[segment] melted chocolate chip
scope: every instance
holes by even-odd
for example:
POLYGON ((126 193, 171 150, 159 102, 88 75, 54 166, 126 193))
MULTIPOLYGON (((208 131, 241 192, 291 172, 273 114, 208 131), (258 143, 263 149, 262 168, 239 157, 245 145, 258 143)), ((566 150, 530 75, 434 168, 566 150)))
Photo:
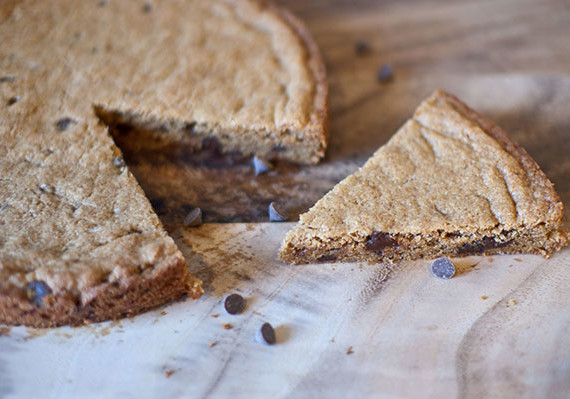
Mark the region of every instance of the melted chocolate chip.
POLYGON ((392 81, 393 79, 393 73, 392 66, 389 64, 383 64, 378 72, 377 77, 378 82, 382 83, 386 83, 392 81))
POLYGON ((26 293, 28 300, 35 303, 38 306, 42 306, 43 302, 43 298, 51 294, 52 292, 51 288, 44 282, 39 280, 35 280, 31 282, 26 286, 26 293))
POLYGON ((13 96, 15 97, 10 97, 7 102, 7 106, 11 106, 19 102, 20 98, 17 96, 13 96))
POLYGON ((164 212, 165 208, 165 199, 163 198, 154 198, 156 199, 151 199, 150 202, 154 210, 157 214, 160 214, 164 212))
POLYGON ((276 342, 276 337, 274 328, 270 324, 266 322, 261 327, 257 334, 256 339, 258 342, 265 343, 271 345, 275 344, 276 342))
POLYGON ((374 252, 380 255, 382 254, 384 249, 388 247, 395 247, 399 244, 392 238, 391 238, 389 234, 384 232, 373 232, 367 239, 365 246, 367 250, 374 252))
POLYGON ((496 242, 493 238, 489 237, 484 237, 483 239, 475 241, 471 243, 465 243, 462 247, 458 248, 457 252, 461 254, 470 254, 477 255, 491 249, 498 248, 502 247, 508 244, 508 242, 496 242))
POLYGON ((12 76, 3 76, 1 77, 0 78, 0 83, 10 83, 14 81, 16 79, 12 76))
POLYGON ((329 254, 325 254, 327 255, 323 255, 317 258, 317 262, 321 262, 325 263, 328 262, 332 262, 336 261, 337 257, 335 255, 329 254))
POLYGON ((68 129, 71 124, 76 123, 72 118, 66 117, 67 118, 62 118, 57 121, 56 124, 57 129, 62 132, 68 129))
POLYGON ((225 310, 230 314, 234 315, 241 313, 244 309, 246 304, 246 300, 242 296, 238 294, 231 294, 225 298, 224 305, 225 310))

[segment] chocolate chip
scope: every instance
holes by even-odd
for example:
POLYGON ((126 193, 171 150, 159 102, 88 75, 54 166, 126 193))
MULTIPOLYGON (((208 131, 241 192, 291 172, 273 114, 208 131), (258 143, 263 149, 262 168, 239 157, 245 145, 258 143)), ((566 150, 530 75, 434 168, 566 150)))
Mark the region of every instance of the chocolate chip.
POLYGON ((147 2, 147 3, 144 4, 143 8, 143 12, 146 13, 150 13, 152 10, 152 4, 151 4, 147 2))
POLYGON ((57 126, 58 130, 63 132, 64 131, 68 129, 70 125, 76 123, 72 118, 67 117, 59 119, 56 123, 56 128, 57 126))
POLYGON ((202 212, 200 208, 196 207, 188 213, 183 222, 184 225, 188 227, 196 227, 201 225, 202 223, 202 212))
POLYGON ((238 294, 231 294, 225 298, 224 303, 224 308, 228 313, 233 315, 241 313, 244 309, 246 304, 246 300, 242 296, 238 294))
POLYGON ((99 0, 98 4, 96 5, 99 7, 105 7, 107 4, 107 0, 99 0))
POLYGON ((287 221, 288 219, 288 215, 282 211, 277 209, 276 206, 275 202, 271 202, 269 206, 269 220, 273 222, 280 222, 287 221))
POLYGON ((383 64, 378 72, 377 77, 378 82, 383 83, 387 83, 393 80, 393 73, 392 66, 389 64, 383 64))
POLYGON ((16 79, 12 76, 3 76, 1 77, 0 78, 0 83, 10 83, 14 81, 16 79))
POLYGON ((491 249, 498 248, 502 247, 508 244, 508 242, 496 242, 493 238, 489 237, 484 237, 480 240, 474 241, 470 243, 465 244, 456 251, 461 254, 471 254, 476 255, 481 254, 486 251, 491 249))
POLYGON ((366 249, 370 251, 375 252, 380 255, 382 254, 384 249, 388 247, 395 247, 399 244, 386 232, 373 232, 367 239, 365 245, 366 249))
POLYGON ((38 306, 42 306, 43 302, 43 298, 51 294, 52 292, 51 288, 44 282, 39 280, 35 280, 31 282, 26 286, 26 295, 29 300, 33 302, 38 306))
POLYGON ((126 164, 123 158, 118 156, 113 159, 113 165, 118 168, 123 169, 126 165, 126 164))
POLYGON ((256 176, 267 172, 273 169, 273 165, 271 163, 256 156, 254 156, 253 160, 253 164, 256 176))
POLYGON ((271 345, 275 344, 276 342, 276 337, 274 328, 270 324, 266 322, 261 326, 260 330, 258 330, 256 337, 256 341, 261 343, 265 343, 271 345))
POLYGON ((434 260, 431 266, 431 271, 434 276, 443 279, 450 279, 454 275, 456 270, 454 264, 447 258, 442 257, 434 260))
POLYGON ((20 101, 20 97, 16 96, 12 96, 14 97, 10 97, 7 102, 7 106, 11 106, 15 104, 20 101))
POLYGON ((369 43, 365 41, 361 40, 360 40, 355 43, 354 48, 356 55, 361 56, 368 55, 371 51, 371 47, 369 43))
POLYGON ((154 199, 151 199, 150 202, 153 208, 156 213, 162 213, 164 210, 165 203, 165 199, 163 198, 158 198, 154 199))
POLYGON ((317 258, 317 262, 331 262, 336 261, 337 257, 335 255, 329 254, 325 254, 327 255, 323 255, 317 258))

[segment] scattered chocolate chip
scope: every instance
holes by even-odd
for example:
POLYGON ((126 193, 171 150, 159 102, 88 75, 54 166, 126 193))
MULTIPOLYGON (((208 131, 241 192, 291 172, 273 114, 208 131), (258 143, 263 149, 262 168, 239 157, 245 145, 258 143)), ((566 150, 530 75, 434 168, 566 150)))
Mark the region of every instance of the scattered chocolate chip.
POLYGON ((374 231, 367 239, 365 245, 366 249, 370 251, 375 252, 380 255, 382 254, 384 249, 388 247, 396 247, 398 244, 388 233, 384 232, 378 232, 374 231))
POLYGON ((257 342, 272 345, 276 343, 276 337, 274 328, 270 324, 266 322, 261 327, 258 331, 256 335, 256 340, 257 342))
POLYGON ((361 56, 368 55, 371 51, 371 47, 369 43, 365 41, 361 40, 360 40, 355 43, 354 48, 356 55, 361 56))
POLYGON ((379 70, 377 76, 377 78, 378 82, 383 83, 387 83, 393 80, 393 73, 392 66, 389 64, 383 64, 379 70))
POLYGON ((431 271, 434 276, 443 279, 450 279, 454 275, 456 270, 454 265, 449 259, 441 257, 434 260, 431 266, 431 271))
POLYGON ((224 305, 225 309, 228 313, 233 315, 241 313, 245 307, 246 301, 241 295, 237 294, 232 294, 227 296, 224 301, 224 305))
POLYGON ((191 227, 196 227, 202 225, 202 212, 200 208, 196 207, 188 213, 189 214, 185 217, 183 222, 184 226, 191 227))
POLYGON ((113 165, 118 168, 123 169, 126 165, 126 164, 123 158, 118 156, 113 159, 113 165))
POLYGON ((275 202, 271 202, 269 206, 269 220, 273 222, 280 222, 287 221, 288 219, 288 215, 282 211, 278 210, 276 206, 275 202))
POLYGON ((253 160, 253 164, 256 176, 263 174, 273 169, 273 165, 271 163, 256 156, 254 156, 253 160))
POLYGON ((0 78, 0 83, 10 83, 14 81, 16 79, 12 76, 3 76, 1 77, 0 78))
POLYGON ((20 101, 20 97, 16 96, 12 96, 14 97, 10 97, 7 101, 7 106, 11 106, 15 104, 20 101))
POLYGON ((144 4, 143 8, 143 12, 146 13, 150 13, 152 10, 152 5, 148 2, 144 4))
POLYGON ((62 118, 57 121, 56 124, 56 126, 60 132, 61 130, 62 132, 68 129, 70 125, 76 123, 74 120, 68 117, 64 118, 62 118))
POLYGON ((51 288, 44 282, 39 280, 35 280, 31 282, 26 286, 26 295, 29 300, 33 302, 38 306, 42 306, 43 298, 51 294, 52 292, 51 288))

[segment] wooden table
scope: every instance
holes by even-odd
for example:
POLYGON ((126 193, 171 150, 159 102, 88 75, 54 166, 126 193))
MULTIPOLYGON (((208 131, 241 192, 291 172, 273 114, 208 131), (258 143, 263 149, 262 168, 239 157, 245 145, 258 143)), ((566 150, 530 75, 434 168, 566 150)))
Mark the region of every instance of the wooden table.
POLYGON ((334 184, 353 171, 397 129, 424 97, 438 87, 448 90, 496 121, 530 152, 554 183, 566 206, 570 207, 570 3, 556 0, 428 1, 282 0, 306 22, 322 50, 329 73, 331 109, 331 145, 324 163, 304 169, 281 164, 273 174, 255 178, 247 161, 235 166, 204 167, 182 157, 161 162, 132 153, 126 158, 195 271, 205 281, 206 293, 201 300, 176 303, 122 322, 103 323, 86 327, 45 330, 0 327, 0 397, 119 397, 266 398, 365 397, 478 398, 486 397, 551 398, 570 397, 570 249, 566 249, 547 260, 534 256, 471 257, 458 260, 459 274, 449 281, 436 280, 427 272, 428 261, 407 262, 394 265, 340 264, 293 267, 274 261, 278 244, 293 223, 267 223, 266 204, 279 197, 294 214, 307 208, 334 184), (229 221, 241 223, 211 223, 192 230, 178 226, 186 207, 201 205, 208 221, 229 221), (239 292, 249 299, 244 314, 230 317, 220 303, 229 292, 239 292), (277 327, 278 344, 271 347, 254 342, 255 332, 265 320, 277 327), (394 80, 382 85, 375 80, 379 67, 387 63, 393 67, 394 80), (358 56, 353 49, 357 40, 370 43, 371 53, 358 56), (222 202, 218 190, 227 190, 222 202), (204 185, 216 179, 218 186, 204 185), (226 181, 238 182, 227 189, 226 181))

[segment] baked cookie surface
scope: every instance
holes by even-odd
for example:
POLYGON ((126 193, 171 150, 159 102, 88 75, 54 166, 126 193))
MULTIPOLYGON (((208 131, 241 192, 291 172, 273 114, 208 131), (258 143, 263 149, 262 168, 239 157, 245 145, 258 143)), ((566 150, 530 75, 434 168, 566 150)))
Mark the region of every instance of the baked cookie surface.
POLYGON ((184 258, 162 226, 144 194, 126 166, 105 125, 126 122, 155 127, 162 140, 195 140, 198 147, 204 138, 215 139, 225 150, 304 163, 316 163, 324 154, 326 143, 326 88, 323 65, 317 49, 303 26, 286 11, 254 1, 155 1, 151 5, 137 0, 91 1, 58 0, 47 2, 9 0, 0 4, 0 132, 3 154, 0 163, 0 323, 46 326, 104 320, 133 314, 187 294, 196 298, 202 293, 200 282, 189 275, 184 258))
POLYGON ((498 127, 451 95, 437 91, 418 107, 413 117, 406 122, 394 136, 371 157, 361 169, 341 182, 301 217, 298 225, 287 234, 280 251, 280 259, 293 263, 305 263, 360 260, 378 262, 446 256, 511 253, 532 253, 548 256, 567 242, 568 234, 561 230, 563 206, 552 185, 533 159, 498 127))

